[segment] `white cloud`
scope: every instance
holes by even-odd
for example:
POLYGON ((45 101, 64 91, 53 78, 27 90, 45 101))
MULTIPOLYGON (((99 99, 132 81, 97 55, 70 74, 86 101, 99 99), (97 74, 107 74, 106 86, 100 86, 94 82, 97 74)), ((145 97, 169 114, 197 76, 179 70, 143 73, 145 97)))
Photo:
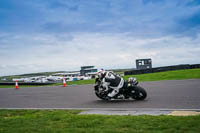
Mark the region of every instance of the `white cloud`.
POLYGON ((198 43, 200 40, 200 36, 192 39, 187 37, 183 37, 179 38, 171 36, 167 36, 154 38, 141 38, 135 37, 128 33, 124 34, 120 34, 84 33, 74 33, 70 35, 70 39, 65 40, 64 37, 68 38, 70 34, 62 34, 62 40, 59 35, 49 34, 18 35, 18 40, 10 38, 6 40, 8 42, 4 45, 0 45, 0 47, 4 47, 4 49, 0 49, 0 68, 0 75, 16 74, 34 72, 48 71, 69 70, 79 70, 81 65, 94 65, 100 68, 135 68, 135 59, 142 58, 153 58, 153 66, 174 65, 179 64, 196 63, 200 63, 198 59, 200 56, 200 44, 198 43), (26 44, 20 46, 18 45, 26 39, 26 44), (16 47, 13 50, 13 44, 16 47))

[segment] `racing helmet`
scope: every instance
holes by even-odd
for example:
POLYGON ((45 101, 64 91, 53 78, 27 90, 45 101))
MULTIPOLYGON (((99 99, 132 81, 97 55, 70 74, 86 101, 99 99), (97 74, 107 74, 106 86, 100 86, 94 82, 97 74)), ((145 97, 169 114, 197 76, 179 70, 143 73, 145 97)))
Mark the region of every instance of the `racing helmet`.
POLYGON ((106 72, 104 69, 100 69, 98 72, 98 74, 97 74, 99 78, 103 78, 106 72))

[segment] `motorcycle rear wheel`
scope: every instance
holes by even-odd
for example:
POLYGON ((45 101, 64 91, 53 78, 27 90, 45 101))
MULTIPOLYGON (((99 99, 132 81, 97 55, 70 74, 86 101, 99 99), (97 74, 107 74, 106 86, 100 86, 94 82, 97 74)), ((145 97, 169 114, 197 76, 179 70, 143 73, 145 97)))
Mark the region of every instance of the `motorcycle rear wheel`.
POLYGON ((132 94, 132 98, 136 100, 143 100, 147 97, 147 93, 144 88, 143 88, 139 86, 134 86, 136 87, 133 87, 131 91, 133 92, 131 92, 132 94))

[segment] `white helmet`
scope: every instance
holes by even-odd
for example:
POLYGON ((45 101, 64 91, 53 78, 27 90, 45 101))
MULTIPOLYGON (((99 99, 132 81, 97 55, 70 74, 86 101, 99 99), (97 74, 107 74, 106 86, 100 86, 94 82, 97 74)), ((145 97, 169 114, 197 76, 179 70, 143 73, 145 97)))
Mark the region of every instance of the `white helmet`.
POLYGON ((128 80, 128 82, 133 83, 137 82, 136 81, 136 78, 134 77, 130 77, 128 80))
POLYGON ((103 69, 100 69, 98 72, 98 77, 100 78, 104 77, 102 76, 107 72, 103 69))

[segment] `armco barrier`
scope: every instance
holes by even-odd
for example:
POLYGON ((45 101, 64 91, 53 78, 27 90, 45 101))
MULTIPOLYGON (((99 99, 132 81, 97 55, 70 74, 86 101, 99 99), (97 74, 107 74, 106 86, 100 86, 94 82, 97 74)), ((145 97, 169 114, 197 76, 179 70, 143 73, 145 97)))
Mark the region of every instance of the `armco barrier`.
POLYGON ((192 64, 194 65, 190 65, 190 69, 199 68, 200 68, 200 64, 192 64))
POLYGON ((187 64, 183 64, 185 65, 177 65, 171 66, 159 67, 147 69, 136 70, 128 71, 124 72, 124 75, 134 75, 141 74, 150 73, 161 72, 165 71, 178 70, 189 69, 200 68, 200 64, 191 64, 193 65, 187 64))

